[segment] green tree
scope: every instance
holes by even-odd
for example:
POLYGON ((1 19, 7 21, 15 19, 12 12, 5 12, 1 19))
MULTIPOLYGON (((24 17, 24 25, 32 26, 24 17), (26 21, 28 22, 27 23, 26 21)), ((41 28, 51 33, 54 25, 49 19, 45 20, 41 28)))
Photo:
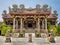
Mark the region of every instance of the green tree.
POLYGON ((47 22, 48 33, 50 28, 51 27, 51 23, 49 22, 47 22))
POLYGON ((48 30, 53 30, 55 35, 57 32, 57 28, 54 26, 50 26, 50 29, 48 30))
POLYGON ((12 32, 12 28, 9 26, 7 26, 7 30, 10 30, 10 34, 12 32))
POLYGON ((5 35, 7 30, 11 30, 9 31, 12 32, 12 28, 4 23, 0 25, 1 35, 5 35))
POLYGON ((60 24, 56 27, 58 32, 60 35, 60 24))
POLYGON ((48 22, 47 23, 48 32, 50 32, 50 30, 54 30, 53 31, 56 36, 57 30, 57 29, 55 25, 54 26, 50 24, 52 23, 48 22))

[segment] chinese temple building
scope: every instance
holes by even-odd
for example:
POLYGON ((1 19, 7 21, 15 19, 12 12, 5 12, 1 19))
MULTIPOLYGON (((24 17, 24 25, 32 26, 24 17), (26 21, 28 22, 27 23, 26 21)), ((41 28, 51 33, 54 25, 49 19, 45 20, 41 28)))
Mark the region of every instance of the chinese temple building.
POLYGON ((57 22, 57 17, 58 15, 56 10, 52 12, 51 6, 50 8, 47 4, 44 4, 41 8, 41 5, 37 4, 35 8, 30 8, 32 7, 26 8, 24 8, 26 7, 22 4, 18 6, 16 4, 12 5, 12 7, 9 7, 9 11, 8 14, 6 10, 3 11, 2 15, 4 22, 5 23, 13 28, 13 32, 18 32, 24 30, 25 30, 26 33, 30 33, 28 32, 33 33, 35 30, 43 32, 47 32, 48 31, 47 26, 47 22, 50 22, 52 24, 50 25, 55 25, 57 22))

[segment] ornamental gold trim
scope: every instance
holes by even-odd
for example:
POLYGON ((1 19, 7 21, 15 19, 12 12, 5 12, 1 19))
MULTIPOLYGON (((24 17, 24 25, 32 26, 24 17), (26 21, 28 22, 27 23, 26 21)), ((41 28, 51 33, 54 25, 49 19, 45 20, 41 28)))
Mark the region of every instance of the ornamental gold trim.
POLYGON ((36 15, 33 17, 36 22, 36 17, 37 19, 36 15))
POLYGON ((20 18, 20 16, 15 16, 16 19, 17 17, 20 18))
POLYGON ((11 18, 15 18, 14 14, 13 16, 12 14, 11 18))

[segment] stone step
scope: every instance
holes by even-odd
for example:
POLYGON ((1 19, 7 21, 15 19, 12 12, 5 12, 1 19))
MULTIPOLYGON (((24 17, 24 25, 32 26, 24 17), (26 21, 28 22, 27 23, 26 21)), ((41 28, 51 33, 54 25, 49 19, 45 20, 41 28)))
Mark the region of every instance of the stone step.
POLYGON ((34 29, 28 29, 24 31, 27 33, 34 33, 34 29))

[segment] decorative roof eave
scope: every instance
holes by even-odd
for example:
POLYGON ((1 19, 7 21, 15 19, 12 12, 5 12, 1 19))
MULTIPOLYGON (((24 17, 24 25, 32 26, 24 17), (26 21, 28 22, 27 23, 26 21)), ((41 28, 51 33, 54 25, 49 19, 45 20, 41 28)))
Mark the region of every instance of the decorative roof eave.
POLYGON ((57 15, 50 14, 52 15, 48 16, 48 19, 58 19, 57 15))
POLYGON ((57 20, 57 17, 53 18, 47 18, 49 19, 52 20, 50 19, 57 20))
POLYGON ((12 20, 14 18, 8 17, 10 18, 4 17, 3 20, 12 20))
POLYGON ((10 17, 3 17, 3 19, 8 18, 12 18, 10 17))
POLYGON ((22 12, 24 13, 14 12, 10 12, 8 13, 12 16, 13 15, 17 16, 15 15, 20 16, 35 16, 33 15, 39 16, 43 16, 48 15, 48 16, 52 13, 50 12, 46 12, 34 13, 26 13, 22 12))

